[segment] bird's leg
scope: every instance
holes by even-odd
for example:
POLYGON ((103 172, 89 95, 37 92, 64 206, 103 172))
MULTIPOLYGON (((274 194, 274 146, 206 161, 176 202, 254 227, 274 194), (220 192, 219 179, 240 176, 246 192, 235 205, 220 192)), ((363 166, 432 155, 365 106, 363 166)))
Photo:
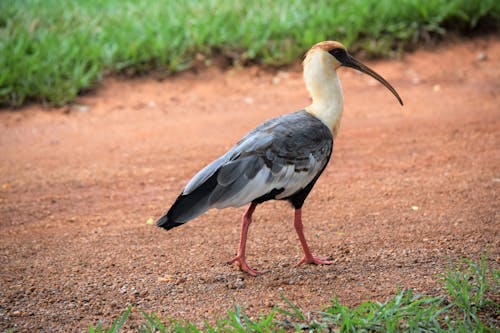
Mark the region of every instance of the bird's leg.
POLYGON ((253 276, 263 273, 253 269, 247 264, 246 259, 246 243, 248 231, 250 225, 252 221, 252 215, 257 205, 258 204, 252 202, 245 213, 243 214, 241 228, 240 239, 238 251, 236 256, 229 261, 230 264, 236 262, 242 271, 244 271, 253 276))
POLYGON ((304 252, 304 257, 297 263, 297 267, 298 266, 304 263, 315 264, 331 264, 334 263, 326 258, 320 258, 313 256, 307 244, 303 231, 303 227, 301 213, 301 208, 295 210, 294 225, 300 241, 304 252))

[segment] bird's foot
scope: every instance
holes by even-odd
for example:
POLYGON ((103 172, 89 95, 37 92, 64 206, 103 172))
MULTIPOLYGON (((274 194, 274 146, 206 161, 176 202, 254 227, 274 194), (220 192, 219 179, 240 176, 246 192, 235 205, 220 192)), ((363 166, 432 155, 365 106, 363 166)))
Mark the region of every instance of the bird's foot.
POLYGON ((334 262, 325 257, 316 257, 311 254, 307 254, 295 265, 298 266, 299 266, 304 263, 311 264, 322 265, 326 265, 333 264, 334 262))
POLYGON ((250 267, 247 263, 244 257, 237 255, 229 261, 228 260, 228 264, 237 263, 241 271, 243 271, 247 273, 252 276, 256 276, 261 274, 265 272, 255 270, 250 267))

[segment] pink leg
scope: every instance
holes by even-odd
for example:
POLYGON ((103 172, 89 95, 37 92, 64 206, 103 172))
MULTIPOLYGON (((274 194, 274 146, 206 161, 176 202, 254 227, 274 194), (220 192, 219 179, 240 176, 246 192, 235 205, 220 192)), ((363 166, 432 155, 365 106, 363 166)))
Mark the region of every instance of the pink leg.
POLYGON ((262 273, 251 268, 246 262, 246 243, 248 231, 250 225, 252 221, 252 215, 257 205, 256 203, 251 203, 247 210, 244 214, 242 218, 241 231, 240 235, 240 239, 238 251, 236 256, 229 261, 229 263, 237 263, 241 270, 246 272, 252 276, 255 276, 262 273))
POLYGON ((315 264, 333 264, 333 261, 330 261, 325 258, 320 258, 313 256, 307 244, 303 231, 303 227, 301 215, 301 209, 296 209, 295 212, 294 225, 300 241, 304 252, 304 257, 297 263, 297 267, 298 266, 304 263, 315 264))

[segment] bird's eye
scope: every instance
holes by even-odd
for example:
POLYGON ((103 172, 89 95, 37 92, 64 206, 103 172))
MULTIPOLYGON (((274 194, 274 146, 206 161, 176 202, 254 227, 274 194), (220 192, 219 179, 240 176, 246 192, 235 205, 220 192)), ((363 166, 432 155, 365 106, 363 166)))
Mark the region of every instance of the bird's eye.
POLYGON ((328 51, 332 56, 336 56, 334 57, 341 56, 344 52, 345 54, 345 50, 341 48, 334 48, 328 51))
POLYGON ((339 48, 336 48, 329 50, 329 53, 333 55, 335 55, 339 54, 340 49, 339 48))
POLYGON ((338 60, 338 61, 343 62, 343 61, 347 55, 345 49, 341 48, 334 48, 328 51, 328 52, 338 60))

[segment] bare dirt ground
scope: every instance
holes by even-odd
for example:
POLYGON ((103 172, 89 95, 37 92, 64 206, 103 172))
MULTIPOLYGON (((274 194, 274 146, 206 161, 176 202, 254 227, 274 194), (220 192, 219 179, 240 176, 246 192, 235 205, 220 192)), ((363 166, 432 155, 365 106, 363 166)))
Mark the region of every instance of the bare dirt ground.
POLYGON ((294 266, 302 254, 293 226, 293 210, 285 202, 267 202, 257 208, 248 243, 248 261, 255 268, 270 271, 253 279, 225 262, 236 253, 242 208, 210 211, 186 225, 167 232, 150 224, 167 209, 193 174, 233 145, 242 135, 267 118, 299 109, 309 104, 298 65, 276 73, 253 68, 222 71, 213 68, 184 74, 160 82, 149 77, 132 80, 106 79, 96 93, 81 98, 71 107, 50 110, 35 104, 20 111, 0 112, 0 329, 15 328, 20 331, 79 331, 102 318, 108 324, 130 304, 168 317, 192 319, 198 323, 220 317, 235 304, 241 304, 251 316, 268 311, 271 306, 282 304, 281 293, 307 311, 319 308, 335 296, 350 306, 368 299, 385 300, 398 286, 429 294, 440 293, 439 276, 451 261, 460 257, 476 258, 488 251, 491 265, 500 266, 500 39, 485 37, 446 43, 434 49, 421 50, 400 60, 367 62, 395 86, 406 103, 402 108, 387 90, 367 76, 342 68, 341 73, 345 98, 345 113, 332 160, 303 207, 306 234, 314 253, 332 258, 336 263, 329 266, 294 266))

